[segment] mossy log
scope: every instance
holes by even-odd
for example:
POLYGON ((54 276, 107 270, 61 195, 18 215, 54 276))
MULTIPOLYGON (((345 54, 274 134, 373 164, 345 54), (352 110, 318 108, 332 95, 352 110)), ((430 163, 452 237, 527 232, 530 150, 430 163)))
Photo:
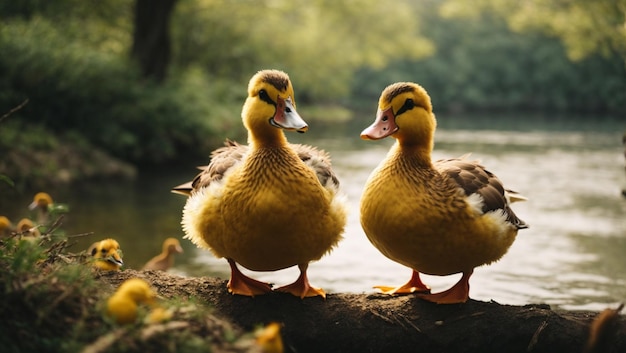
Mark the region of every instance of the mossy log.
POLYGON ((598 342, 590 349, 587 345, 592 324, 601 315, 597 312, 553 310, 546 304, 534 304, 515 306, 471 300, 464 304, 438 305, 423 301, 411 295, 391 296, 380 294, 351 294, 329 293, 325 300, 320 297, 300 299, 284 293, 272 293, 252 298, 232 295, 227 292, 225 280, 207 277, 186 278, 156 271, 125 271, 102 274, 99 278, 115 287, 127 278, 140 277, 148 280, 162 297, 195 297, 215 308, 214 314, 247 331, 270 322, 283 323, 282 335, 286 352, 481 352, 626 352, 626 318, 613 310, 597 327, 598 342))

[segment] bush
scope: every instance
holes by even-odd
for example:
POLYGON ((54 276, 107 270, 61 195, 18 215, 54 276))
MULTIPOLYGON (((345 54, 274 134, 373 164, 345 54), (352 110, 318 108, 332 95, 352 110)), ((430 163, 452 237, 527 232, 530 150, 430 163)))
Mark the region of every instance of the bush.
POLYGON ((26 22, 19 20, 8 21, 0 30, 0 76, 4 78, 0 83, 0 107, 7 111, 28 97, 30 103, 12 117, 28 124, 40 124, 58 134, 77 131, 91 144, 104 149, 119 158, 135 163, 156 163, 174 161, 184 154, 191 158, 204 155, 224 137, 212 138, 223 129, 231 128, 238 117, 240 103, 223 102, 224 92, 218 87, 211 86, 205 73, 196 69, 188 69, 173 80, 161 85, 140 79, 137 68, 123 55, 112 50, 102 50, 80 40, 68 43, 66 34, 50 22, 40 17, 26 22))

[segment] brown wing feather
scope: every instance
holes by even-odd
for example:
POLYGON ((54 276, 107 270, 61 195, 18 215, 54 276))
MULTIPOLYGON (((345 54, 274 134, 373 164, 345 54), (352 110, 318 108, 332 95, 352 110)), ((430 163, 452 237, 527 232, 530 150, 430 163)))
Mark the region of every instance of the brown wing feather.
MULTIPOLYGON (((194 190, 210 184, 211 182, 221 180, 226 172, 235 165, 239 163, 247 152, 249 147, 230 140, 225 140, 225 146, 214 150, 211 154, 211 160, 208 166, 198 168, 203 170, 195 177, 193 181, 182 184, 173 188, 172 192, 189 196, 194 190)), ((326 152, 311 146, 298 144, 290 144, 301 160, 315 172, 320 182, 324 186, 338 186, 339 182, 331 168, 330 157, 326 152)))
POLYGON ((339 181, 333 171, 331 165, 331 160, 329 154, 326 152, 309 145, 293 144, 289 144, 294 150, 303 162, 315 172, 321 184, 326 187, 330 186, 339 187, 339 181))
POLYGON ((506 196, 505 190, 502 183, 494 174, 487 170, 477 162, 461 159, 455 159, 439 160, 434 163, 435 168, 441 173, 448 176, 452 180, 464 191, 467 196, 471 195, 475 193, 481 196, 484 201, 482 212, 487 212, 499 210, 503 210, 507 216, 507 220, 519 229, 528 227, 524 221, 518 218, 509 206, 509 202, 506 196))

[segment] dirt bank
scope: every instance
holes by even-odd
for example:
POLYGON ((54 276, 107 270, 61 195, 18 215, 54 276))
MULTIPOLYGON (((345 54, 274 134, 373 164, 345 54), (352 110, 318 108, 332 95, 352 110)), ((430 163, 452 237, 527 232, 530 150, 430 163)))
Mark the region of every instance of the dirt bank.
MULTIPOLYGON (((170 275, 162 272, 125 270, 121 272, 100 274, 98 280, 111 284, 111 291, 127 278, 140 277, 149 281, 162 297, 195 298, 213 307, 215 315, 228 321, 245 331, 250 331, 259 325, 275 321, 283 324, 282 334, 287 352, 478 352, 583 352, 588 341, 590 325, 599 313, 583 311, 570 312, 556 311, 545 305, 512 306, 471 300, 467 303, 455 305, 437 305, 420 300, 412 296, 393 297, 380 294, 328 294, 327 299, 317 298, 300 299, 287 294, 277 293, 251 298, 231 295, 226 291, 226 280, 206 277, 188 278, 170 275)), ((601 333, 608 336, 599 343, 600 352, 626 352, 626 319, 622 314, 606 324, 601 333)))

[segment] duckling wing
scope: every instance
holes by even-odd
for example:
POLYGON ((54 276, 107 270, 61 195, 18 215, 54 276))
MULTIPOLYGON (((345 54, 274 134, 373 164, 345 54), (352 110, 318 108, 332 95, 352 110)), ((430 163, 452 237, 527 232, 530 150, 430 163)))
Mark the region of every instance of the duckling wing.
MULTIPOLYGON (((173 187, 172 192, 189 196, 193 190, 196 190, 213 182, 221 180, 224 176, 226 172, 242 161, 249 150, 249 146, 240 144, 231 140, 226 140, 223 147, 214 150, 211 154, 211 160, 208 166, 198 167, 201 171, 192 181, 173 187)), ((294 144, 290 144, 290 146, 304 163, 315 172, 318 179, 323 186, 327 188, 338 188, 339 182, 331 167, 331 162, 329 154, 310 145, 294 144)))
POLYGON ((482 213, 501 210, 505 213, 509 222, 519 229, 528 228, 527 224, 516 216, 509 206, 509 200, 506 193, 514 191, 505 190, 501 181, 492 173, 476 161, 469 161, 462 158, 435 161, 434 166, 441 174, 445 175, 464 191, 466 197, 475 194, 480 195, 483 201, 482 206, 482 213))
POLYGON ((212 152, 210 163, 206 166, 198 167, 201 171, 193 180, 172 188, 172 192, 182 194, 187 196, 191 195, 192 191, 198 189, 203 186, 209 185, 211 182, 221 180, 229 169, 241 162, 248 150, 248 146, 240 144, 234 141, 226 140, 223 147, 217 149, 212 152))
POLYGON ((316 173, 318 179, 322 185, 327 188, 338 188, 339 184, 339 181, 333 171, 331 165, 331 160, 329 154, 326 152, 309 145, 291 144, 290 145, 304 163, 316 173))

